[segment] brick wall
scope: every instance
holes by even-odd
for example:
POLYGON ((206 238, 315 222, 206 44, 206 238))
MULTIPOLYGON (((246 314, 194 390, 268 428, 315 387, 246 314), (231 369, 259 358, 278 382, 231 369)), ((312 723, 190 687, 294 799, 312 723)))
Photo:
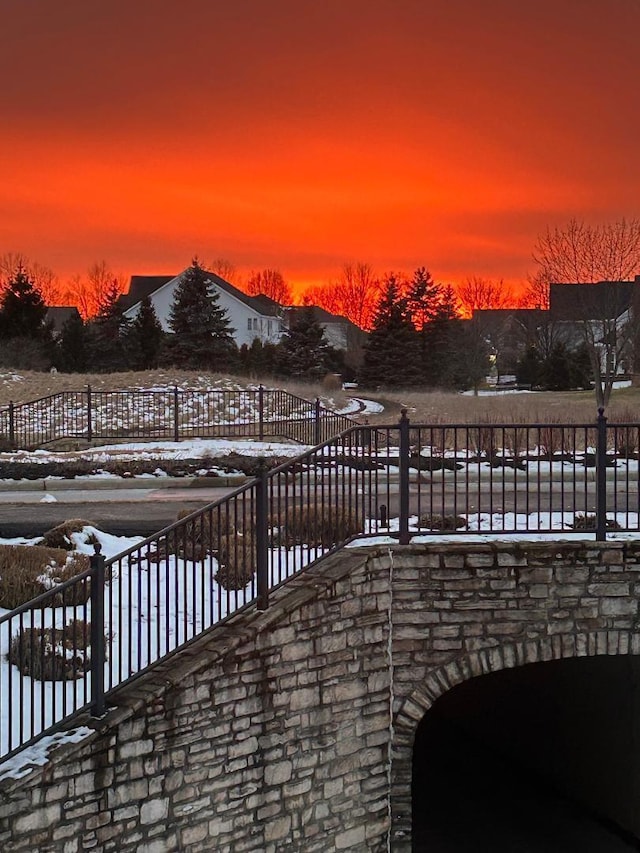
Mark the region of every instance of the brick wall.
POLYGON ((278 590, 267 613, 243 613, 110 699, 114 708, 90 740, 56 749, 47 765, 20 779, 0 782, 0 848, 4 851, 85 851, 259 851, 364 851, 411 850, 411 748, 417 725, 433 702, 451 687, 472 676, 523 663, 578 655, 640 653, 640 636, 636 633, 640 554, 639 544, 551 543, 460 544, 377 547, 344 551, 278 590))

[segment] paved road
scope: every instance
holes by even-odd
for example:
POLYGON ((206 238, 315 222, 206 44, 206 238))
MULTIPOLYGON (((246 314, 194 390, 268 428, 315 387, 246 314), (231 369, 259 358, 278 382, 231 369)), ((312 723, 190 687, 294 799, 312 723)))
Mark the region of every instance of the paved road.
POLYGON ((118 535, 150 535, 176 520, 179 511, 185 509, 194 510, 233 491, 231 487, 216 488, 110 489, 68 489, 51 492, 35 491, 18 491, 0 492, 0 537, 37 536, 56 524, 71 518, 83 518, 94 522, 105 531, 118 535))

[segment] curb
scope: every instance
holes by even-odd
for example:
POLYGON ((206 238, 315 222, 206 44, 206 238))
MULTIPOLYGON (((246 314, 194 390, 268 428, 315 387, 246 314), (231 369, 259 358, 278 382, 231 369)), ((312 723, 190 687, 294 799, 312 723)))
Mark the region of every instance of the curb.
POLYGON ((0 492, 37 491, 49 492, 71 490, 121 490, 141 489, 208 488, 242 486, 249 478, 243 474, 220 477, 140 477, 136 478, 96 477, 61 479, 47 478, 32 480, 0 480, 0 492))

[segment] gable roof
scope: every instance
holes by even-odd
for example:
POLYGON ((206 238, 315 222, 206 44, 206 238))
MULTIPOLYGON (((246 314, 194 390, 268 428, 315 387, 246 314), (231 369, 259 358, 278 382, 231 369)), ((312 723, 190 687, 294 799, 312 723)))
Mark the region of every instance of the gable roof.
POLYGON ((63 325, 72 317, 76 315, 80 317, 77 307, 73 306, 48 306, 44 321, 51 324, 54 333, 61 333, 63 325))
POLYGON ((636 276, 635 281, 603 281, 591 284, 565 283, 551 283, 549 291, 549 311, 552 320, 612 319, 620 316, 630 308, 631 304, 640 298, 640 276, 636 276))
POLYGON ((132 275, 130 279, 129 288, 126 294, 121 297, 121 303, 123 310, 130 307, 139 302, 146 296, 150 296, 154 292, 167 283, 172 280, 175 276, 171 275, 132 275))

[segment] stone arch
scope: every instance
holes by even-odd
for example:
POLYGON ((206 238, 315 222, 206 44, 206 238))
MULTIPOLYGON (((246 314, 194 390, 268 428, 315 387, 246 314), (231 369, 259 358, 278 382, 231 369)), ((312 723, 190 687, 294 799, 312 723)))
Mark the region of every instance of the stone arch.
POLYGON ((640 632, 609 629, 575 634, 558 634, 518 642, 499 644, 458 656, 432 671, 421 686, 416 688, 404 699, 394 716, 390 802, 392 819, 391 832, 394 851, 411 851, 411 789, 414 740, 418 725, 437 699, 459 684, 472 678, 528 664, 547 662, 570 658, 615 655, 640 655, 640 632))

